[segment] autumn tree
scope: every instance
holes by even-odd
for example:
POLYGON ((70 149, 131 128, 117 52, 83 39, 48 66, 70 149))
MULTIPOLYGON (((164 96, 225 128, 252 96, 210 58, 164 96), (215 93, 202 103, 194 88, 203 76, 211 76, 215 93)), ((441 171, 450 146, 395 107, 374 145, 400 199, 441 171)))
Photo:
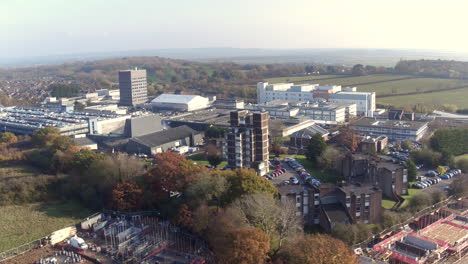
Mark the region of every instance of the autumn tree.
POLYGON ((275 260, 274 264, 345 264, 357 264, 358 261, 355 255, 350 251, 345 243, 326 234, 316 234, 314 235, 306 235, 300 238, 294 240, 287 244, 287 246, 280 252, 279 257, 275 260))
POLYGON ((317 133, 310 139, 309 145, 307 146, 306 155, 307 159, 314 162, 317 162, 321 154, 326 150, 327 146, 327 145, 321 134, 317 133))
POLYGON ((221 199, 227 190, 229 186, 227 179, 218 173, 201 172, 199 177, 192 182, 184 194, 186 195, 187 199, 197 201, 216 201, 219 206, 219 204, 221 199))
POLYGON ((343 127, 339 129, 339 134, 335 139, 337 143, 342 145, 346 147, 353 152, 357 150, 359 145, 359 139, 357 134, 348 127, 343 127))
POLYGON ((60 131, 56 128, 52 127, 45 127, 40 129, 39 129, 34 132, 31 138, 31 143, 39 147, 43 147, 50 143, 56 137, 60 135, 60 131))
POLYGON ((275 254, 282 246, 285 240, 290 237, 302 232, 301 225, 302 227, 301 218, 296 215, 296 207, 292 200, 280 201, 271 197, 260 194, 254 194, 252 195, 246 195, 235 201, 232 205, 232 207, 237 208, 248 224, 259 228, 270 237, 271 246, 270 247, 275 254))
POLYGON ((229 203, 235 200, 243 195, 250 194, 263 194, 267 196, 274 197, 278 196, 278 191, 270 181, 267 181, 257 176, 254 170, 250 169, 241 168, 231 171, 227 171, 219 172, 223 175, 225 175, 229 185, 229 189, 228 189, 224 198, 224 203, 229 203))
POLYGON ((15 134, 14 134, 10 132, 5 132, 0 134, 0 139, 1 143, 12 144, 17 142, 18 140, 18 139, 15 134))
POLYGON ((193 214, 190 210, 187 204, 182 204, 179 209, 175 220, 176 224, 180 226, 189 230, 191 230, 193 227, 193 214))
POLYGON ((60 151, 64 151, 71 147, 76 145, 76 142, 71 138, 67 136, 63 136, 59 135, 60 136, 56 136, 51 142, 50 149, 52 152, 60 151))
POLYGON ((91 150, 87 149, 80 149, 80 150, 76 152, 73 156, 71 163, 72 168, 78 171, 79 172, 83 172, 89 169, 90 167, 93 163, 94 162, 98 160, 102 160, 106 157, 105 155, 101 153, 97 153, 91 150))
POLYGON ((342 155, 342 154, 338 148, 331 146, 324 151, 322 153, 318 159, 318 163, 321 168, 327 170, 333 170, 337 169, 337 162, 341 159, 342 155))
POLYGON ((217 243, 212 244, 214 252, 219 263, 232 264, 252 264, 265 263, 268 256, 270 242, 268 236, 262 231, 256 228, 240 228, 229 231, 221 236, 217 243))
POLYGON ((215 145, 209 144, 206 148, 206 156, 208 161, 211 166, 216 167, 223 161, 223 157, 221 153, 215 145))
POLYGON ((133 211, 138 210, 142 208, 143 196, 143 191, 141 187, 135 183, 128 181, 124 181, 126 182, 119 183, 112 189, 111 207, 116 210, 121 211, 133 211))
POLYGON ((124 181, 133 180, 137 177, 143 175, 145 171, 143 162, 134 156, 131 156, 125 153, 116 153, 111 155, 106 156, 104 159, 98 160, 92 164, 90 171, 95 177, 100 178, 104 182, 110 183, 112 185, 119 181, 124 181))
POLYGON ((157 206, 159 202, 163 199, 169 198, 172 193, 176 192, 181 193, 185 192, 186 188, 199 176, 200 172, 205 171, 205 168, 197 166, 190 161, 185 159, 186 158, 174 152, 165 152, 156 154, 153 161, 156 165, 148 172, 144 176, 144 180, 146 184, 147 191, 146 194, 148 195, 145 200, 151 203, 151 206, 157 206))

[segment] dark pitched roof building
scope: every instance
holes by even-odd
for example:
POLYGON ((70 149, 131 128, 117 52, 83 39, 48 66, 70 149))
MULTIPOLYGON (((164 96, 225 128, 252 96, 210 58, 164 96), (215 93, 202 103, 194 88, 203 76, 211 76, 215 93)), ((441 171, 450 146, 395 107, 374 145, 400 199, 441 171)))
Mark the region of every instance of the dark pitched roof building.
POLYGON ((173 149, 183 146, 187 146, 189 147, 201 144, 203 141, 203 133, 194 130, 187 126, 182 126, 173 128, 137 137, 131 138, 127 144, 127 152, 134 153, 143 153, 149 155, 154 155, 154 154, 173 149))

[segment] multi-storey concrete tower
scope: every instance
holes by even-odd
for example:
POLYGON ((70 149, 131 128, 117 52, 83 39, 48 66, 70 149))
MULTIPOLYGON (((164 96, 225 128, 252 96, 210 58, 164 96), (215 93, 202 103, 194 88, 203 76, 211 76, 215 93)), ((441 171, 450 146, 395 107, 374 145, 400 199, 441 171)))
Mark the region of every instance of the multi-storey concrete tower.
POLYGON ((258 174, 265 174, 268 170, 269 147, 268 136, 268 124, 269 116, 267 112, 258 112, 250 113, 246 110, 239 111, 234 111, 230 113, 230 119, 231 131, 226 136, 226 143, 225 154, 230 168, 252 168, 256 170, 258 174))
POLYGON ((135 70, 123 70, 119 71, 119 77, 120 99, 120 105, 125 106, 135 106, 139 104, 147 103, 147 77, 146 70, 137 70, 135 67, 135 70))

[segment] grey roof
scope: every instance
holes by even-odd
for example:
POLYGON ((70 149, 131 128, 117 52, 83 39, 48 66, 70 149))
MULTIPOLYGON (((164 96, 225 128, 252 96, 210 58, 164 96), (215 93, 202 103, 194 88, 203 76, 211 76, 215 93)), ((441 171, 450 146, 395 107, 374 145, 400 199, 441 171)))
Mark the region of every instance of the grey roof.
POLYGON ((92 140, 86 137, 82 137, 84 138, 73 138, 77 145, 82 146, 86 146, 95 144, 97 143, 92 140))
POLYGON ((171 103, 182 104, 186 104, 190 103, 193 99, 198 98, 203 98, 203 97, 196 95, 190 95, 170 94, 165 94, 165 93, 160 95, 151 101, 151 103, 171 103))
POLYGON ((314 125, 308 127, 304 129, 291 134, 291 137, 306 138, 311 138, 316 134, 318 133, 322 135, 323 136, 329 134, 329 132, 325 129, 319 126, 314 124, 314 125))
POLYGON ((352 222, 351 221, 343 206, 342 205, 337 203, 338 204, 326 204, 322 205, 322 207, 325 213, 328 217, 330 219, 331 223, 338 223, 349 224, 352 222))
POLYGON ((417 130, 424 126, 425 126, 429 123, 428 122, 416 121, 411 121, 389 120, 379 120, 372 118, 360 118, 362 119, 358 120, 351 125, 353 127, 381 127, 397 129, 408 129, 417 130))
POLYGON ((163 130, 162 121, 162 117, 158 115, 148 115, 150 116, 145 116, 128 119, 126 119, 124 132, 125 136, 130 137, 137 137, 153 133, 158 132, 163 130))
POLYGON ((131 138, 130 140, 149 147, 155 147, 177 140, 193 135, 200 133, 196 131, 187 126, 183 125, 185 126, 181 126, 153 133, 137 137, 131 138))

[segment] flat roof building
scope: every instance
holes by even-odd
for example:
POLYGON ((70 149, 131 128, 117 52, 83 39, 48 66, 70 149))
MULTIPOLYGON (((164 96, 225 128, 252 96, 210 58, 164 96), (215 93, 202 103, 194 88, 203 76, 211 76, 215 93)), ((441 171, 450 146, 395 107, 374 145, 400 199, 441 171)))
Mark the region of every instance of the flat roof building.
POLYGON ((369 117, 373 117, 374 112, 376 108, 376 96, 375 92, 367 92, 345 91, 334 93, 329 95, 329 102, 339 104, 356 104, 357 108, 357 114, 362 115, 369 117))
POLYGON ((371 118, 363 118, 353 123, 350 127, 356 132, 364 135, 375 136, 381 136, 379 135, 387 136, 391 140, 395 140, 404 141, 408 140, 413 141, 418 141, 424 136, 428 129, 428 122, 418 121, 411 121, 389 120, 378 120, 371 118))
POLYGON ((181 111, 194 111, 207 108, 209 107, 209 98, 203 97, 196 95, 190 95, 168 94, 162 94, 157 97, 151 101, 153 109, 161 109, 181 111))

